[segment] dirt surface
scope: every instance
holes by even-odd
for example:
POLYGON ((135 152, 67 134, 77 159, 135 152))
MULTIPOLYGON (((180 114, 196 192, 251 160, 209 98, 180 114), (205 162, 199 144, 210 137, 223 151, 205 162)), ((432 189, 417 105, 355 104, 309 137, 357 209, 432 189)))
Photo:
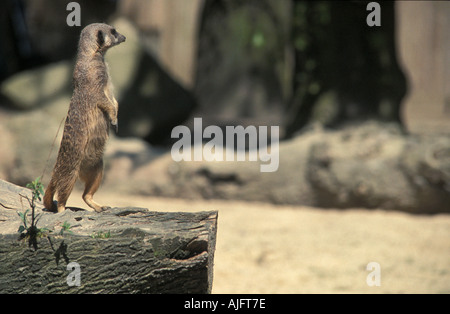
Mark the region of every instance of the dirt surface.
MULTIPOLYGON (((101 189, 96 196, 97 201, 112 206, 137 206, 159 211, 194 211, 219 210, 217 245, 215 260, 213 293, 450 293, 450 215, 424 216, 378 210, 353 209, 349 210, 326 210, 308 207, 280 206, 259 203, 216 201, 194 201, 135 196, 121 196, 101 189), (371 261, 380 264, 381 286, 369 286, 366 281, 372 270, 365 269, 371 261)), ((67 206, 87 207, 83 202, 79 191, 74 191, 67 206)))

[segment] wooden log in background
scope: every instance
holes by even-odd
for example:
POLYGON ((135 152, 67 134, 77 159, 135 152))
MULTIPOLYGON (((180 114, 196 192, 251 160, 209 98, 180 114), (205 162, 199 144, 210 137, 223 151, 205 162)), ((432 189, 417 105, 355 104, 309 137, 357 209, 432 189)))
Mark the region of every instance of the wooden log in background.
POLYGON ((116 208, 100 213, 71 208, 60 214, 56 214, 42 211, 42 207, 37 207, 36 214, 40 216, 36 227, 52 230, 34 239, 19 239, 18 227, 23 223, 16 212, 24 212, 29 206, 26 200, 20 204, 20 194, 29 196, 29 191, 0 180, 0 293, 210 293, 212 288, 214 254, 216 238, 217 212, 212 211, 192 213, 178 212, 169 213, 153 212, 143 208, 116 208), (65 229, 64 225, 71 227, 65 229))

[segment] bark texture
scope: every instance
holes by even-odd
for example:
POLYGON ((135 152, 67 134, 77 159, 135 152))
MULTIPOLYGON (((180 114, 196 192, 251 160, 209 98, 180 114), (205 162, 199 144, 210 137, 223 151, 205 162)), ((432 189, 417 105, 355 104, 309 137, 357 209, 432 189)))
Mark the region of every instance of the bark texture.
POLYGON ((213 263, 216 235, 217 211, 191 213, 175 212, 171 213, 153 212, 143 208, 114 208, 106 212, 98 213, 71 208, 60 214, 49 213, 36 208, 37 221, 36 228, 44 229, 41 235, 21 238, 17 230, 23 223, 15 211, 24 212, 22 207, 5 200, 13 200, 12 194, 26 195, 27 191, 2 181, 0 185, 0 249, 0 293, 210 293, 212 288, 213 270, 213 263), (76 282, 78 277, 80 285, 68 285, 76 282))

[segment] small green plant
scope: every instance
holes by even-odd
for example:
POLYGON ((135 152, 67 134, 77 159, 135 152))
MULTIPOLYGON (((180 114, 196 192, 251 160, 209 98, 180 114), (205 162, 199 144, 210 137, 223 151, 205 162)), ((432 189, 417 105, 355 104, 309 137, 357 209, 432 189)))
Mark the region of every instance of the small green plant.
POLYGON ((36 247, 36 238, 42 236, 49 231, 47 228, 37 228, 36 225, 39 219, 39 215, 35 215, 36 202, 37 200, 41 201, 41 197, 44 193, 44 189, 43 185, 40 181, 40 176, 31 182, 27 184, 26 187, 32 190, 32 196, 31 201, 28 196, 20 195, 28 201, 30 208, 25 211, 24 213, 18 212, 19 217, 20 217, 23 224, 19 227, 18 231, 21 239, 25 238, 29 238, 30 244, 32 244, 36 247), (32 222, 28 223, 28 213, 31 209, 31 221, 32 222))
POLYGON ((41 195, 45 194, 44 193, 44 187, 42 183, 40 181, 40 176, 33 181, 32 182, 27 184, 26 187, 32 190, 32 197, 33 205, 37 198, 37 200, 41 201, 41 195))
POLYGON ((97 238, 104 239, 110 238, 111 234, 110 235, 110 231, 105 232, 101 231, 97 231, 99 232, 95 232, 90 235, 92 239, 93 238, 97 238))
POLYGON ((72 230, 70 230, 72 227, 66 220, 61 227, 60 233, 58 233, 62 236, 64 233, 65 232, 69 232, 67 233, 73 234, 72 230))
POLYGON ((24 213, 20 212, 18 212, 19 217, 20 217, 23 224, 19 227, 18 232, 21 234, 28 229, 27 222, 27 217, 26 219, 27 214, 29 211, 29 209, 27 209, 24 213))

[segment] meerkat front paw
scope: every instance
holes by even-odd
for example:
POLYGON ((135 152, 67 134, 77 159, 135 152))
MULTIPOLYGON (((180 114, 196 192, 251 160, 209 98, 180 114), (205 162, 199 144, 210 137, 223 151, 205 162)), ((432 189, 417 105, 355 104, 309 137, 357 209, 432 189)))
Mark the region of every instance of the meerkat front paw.
POLYGON ((116 134, 117 132, 118 134, 118 121, 116 117, 115 119, 111 120, 111 125, 114 126, 116 134))

